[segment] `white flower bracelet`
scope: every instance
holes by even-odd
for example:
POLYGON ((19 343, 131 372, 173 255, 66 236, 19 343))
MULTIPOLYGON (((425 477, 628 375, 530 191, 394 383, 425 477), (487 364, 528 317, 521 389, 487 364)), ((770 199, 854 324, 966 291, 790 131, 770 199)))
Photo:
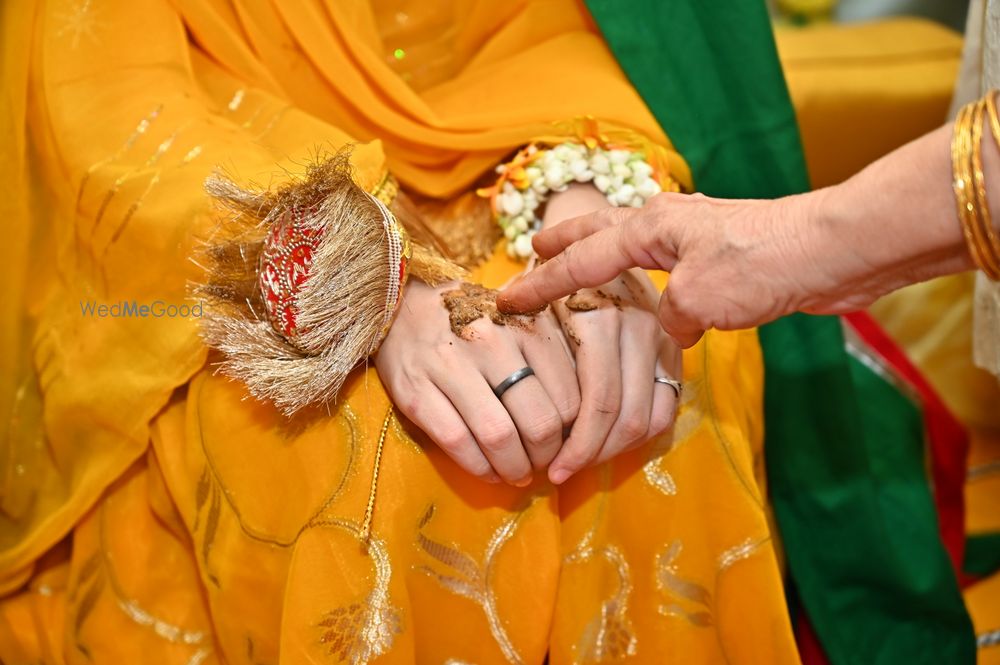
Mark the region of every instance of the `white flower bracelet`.
POLYGON ((526 260, 533 256, 532 237, 541 229, 542 221, 538 214, 541 204, 554 192, 564 191, 572 182, 591 183, 604 194, 611 205, 639 207, 663 189, 652 166, 647 162, 642 152, 620 148, 590 147, 582 143, 565 142, 550 148, 541 148, 534 144, 526 146, 509 162, 496 167, 499 177, 495 186, 479 191, 480 195, 490 197, 493 212, 507 240, 507 252, 510 257, 526 260))

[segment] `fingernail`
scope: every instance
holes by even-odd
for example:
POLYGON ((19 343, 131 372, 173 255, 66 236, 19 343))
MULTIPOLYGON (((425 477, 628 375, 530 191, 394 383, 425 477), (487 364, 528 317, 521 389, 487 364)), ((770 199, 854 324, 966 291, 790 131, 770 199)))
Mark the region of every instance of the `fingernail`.
POLYGON ((497 295, 496 304, 497 309, 500 313, 507 314, 515 314, 520 313, 513 310, 506 294, 507 290, 515 286, 519 280, 507 287, 504 291, 497 295))
POLYGON ((531 473, 523 478, 520 479, 512 483, 515 487, 525 487, 531 484, 533 480, 531 473))
POLYGON ((563 468, 550 471, 549 476, 552 483, 558 485, 566 481, 572 474, 570 470, 563 468))

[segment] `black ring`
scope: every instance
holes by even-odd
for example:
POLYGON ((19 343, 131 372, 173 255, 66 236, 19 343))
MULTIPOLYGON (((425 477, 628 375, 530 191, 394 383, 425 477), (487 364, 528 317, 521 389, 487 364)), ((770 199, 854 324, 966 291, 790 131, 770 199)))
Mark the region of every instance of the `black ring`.
POLYGON ((516 371, 505 379, 492 390, 498 399, 515 384, 525 378, 534 375, 534 370, 530 367, 527 366, 516 371))

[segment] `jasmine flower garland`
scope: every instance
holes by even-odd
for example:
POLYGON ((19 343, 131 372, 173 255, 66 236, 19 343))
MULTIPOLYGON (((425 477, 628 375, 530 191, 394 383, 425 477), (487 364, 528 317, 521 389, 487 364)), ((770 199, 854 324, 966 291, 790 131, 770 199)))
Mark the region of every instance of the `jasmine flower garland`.
POLYGON ((496 170, 500 176, 496 187, 480 191, 483 196, 491 196, 496 218, 507 240, 507 252, 510 257, 528 260, 533 254, 531 240, 543 223, 537 211, 551 193, 564 191, 572 182, 591 183, 606 196, 610 205, 640 207, 651 197, 662 191, 653 169, 641 152, 617 148, 591 147, 575 142, 565 142, 550 148, 540 148, 533 144, 520 151, 511 162, 498 166, 496 170))

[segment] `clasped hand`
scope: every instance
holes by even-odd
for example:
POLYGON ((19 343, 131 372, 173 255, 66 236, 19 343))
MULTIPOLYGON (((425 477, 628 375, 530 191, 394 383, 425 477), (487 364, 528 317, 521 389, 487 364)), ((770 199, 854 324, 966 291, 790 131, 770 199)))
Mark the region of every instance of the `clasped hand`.
MULTIPOLYGON (((603 462, 662 433, 673 423, 678 397, 671 386, 653 381, 655 377, 681 378, 681 352, 662 331, 655 312, 659 293, 642 270, 626 271, 599 288, 583 290, 550 306, 519 325, 497 325, 486 315, 455 331, 441 295, 457 287, 453 282, 434 288, 416 281, 407 285, 399 314, 376 357, 376 368, 396 407, 466 471, 485 480, 523 486, 531 483, 535 472, 546 468, 551 481, 558 484, 589 464, 603 462), (526 365, 535 371, 497 398, 492 388, 526 365)), ((595 202, 567 199, 572 213, 595 202)))

